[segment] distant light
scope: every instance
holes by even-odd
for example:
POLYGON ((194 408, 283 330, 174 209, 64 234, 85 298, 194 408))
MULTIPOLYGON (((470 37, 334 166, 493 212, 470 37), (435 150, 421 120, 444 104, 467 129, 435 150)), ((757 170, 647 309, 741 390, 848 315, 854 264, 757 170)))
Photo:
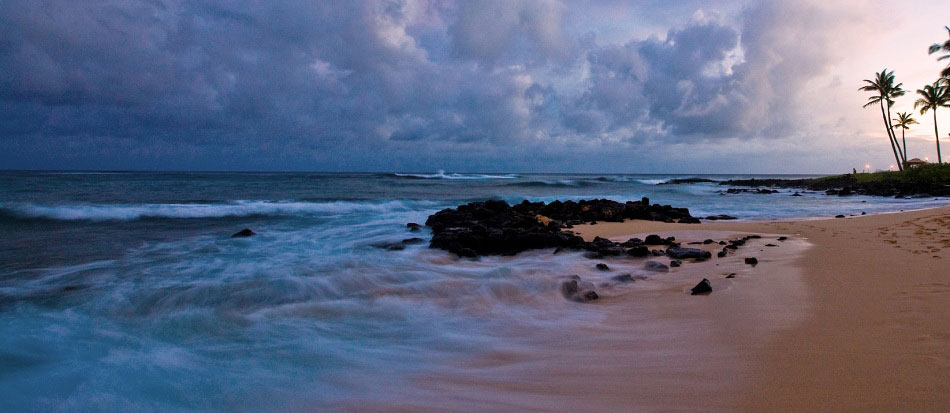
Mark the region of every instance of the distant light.
POLYGON ((889 167, 890 170, 894 169, 894 165, 892 163, 889 167))

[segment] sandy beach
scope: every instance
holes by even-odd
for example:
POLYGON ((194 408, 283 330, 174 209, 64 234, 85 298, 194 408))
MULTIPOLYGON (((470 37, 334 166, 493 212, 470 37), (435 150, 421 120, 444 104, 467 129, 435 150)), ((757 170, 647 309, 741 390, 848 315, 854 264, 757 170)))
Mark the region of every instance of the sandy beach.
MULTIPOLYGON (((415 383, 432 391, 421 405, 408 400, 384 408, 454 410, 467 405, 493 410, 524 409, 606 411, 629 410, 664 411, 945 411, 950 405, 950 327, 948 323, 950 295, 950 208, 838 219, 737 223, 669 224, 645 221, 576 226, 573 230, 588 240, 598 235, 618 240, 654 233, 683 242, 736 239, 753 233, 762 235, 724 257, 685 265, 636 283, 634 288, 598 285, 602 299, 587 305, 598 306, 607 316, 596 322, 537 337, 523 331, 522 346, 488 352, 464 363, 464 374, 424 375, 415 383), (712 281, 714 292, 704 296, 690 296, 689 289, 704 277, 712 281), (745 257, 757 257, 757 266, 745 264, 745 257)), ((643 264, 643 259, 607 261, 617 273, 643 264)), ((691 246, 717 252, 722 246, 715 243, 691 246)), ((653 258, 667 264, 668 257, 653 258)))
MULTIPOLYGON (((689 225, 634 221, 577 227, 574 231, 586 237, 600 236, 618 238, 633 234, 690 231, 730 231, 754 233, 781 234, 812 244, 798 258, 782 264, 787 274, 789 265, 800 270, 805 291, 793 293, 801 302, 772 303, 787 306, 784 310, 763 302, 756 313, 775 311, 804 312, 804 318, 752 341, 734 342, 729 347, 739 351, 743 366, 733 388, 705 394, 707 407, 740 408, 746 410, 799 410, 946 411, 950 406, 950 300, 950 207, 929 210, 832 219, 781 222, 733 223, 724 222, 689 225)), ((766 269, 771 251, 761 251, 758 272, 766 269)), ((772 285, 749 283, 745 287, 759 291, 772 285)), ((743 324, 769 320, 765 319, 735 320, 743 324)), ((749 336, 720 332, 745 340, 749 336)), ((724 327, 736 333, 745 328, 724 327)))

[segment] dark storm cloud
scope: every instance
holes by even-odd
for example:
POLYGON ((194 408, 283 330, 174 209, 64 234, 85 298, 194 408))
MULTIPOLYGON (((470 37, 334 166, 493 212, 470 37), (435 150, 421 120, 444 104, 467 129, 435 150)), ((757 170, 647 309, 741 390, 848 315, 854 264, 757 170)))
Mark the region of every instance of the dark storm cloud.
POLYGON ((794 44, 802 20, 814 17, 780 3, 757 6, 736 19, 696 15, 661 36, 615 44, 599 42, 593 32, 567 32, 571 3, 555 1, 360 1, 356 2, 268 1, 12 1, 0 2, 0 139, 11 162, 19 156, 37 156, 37 165, 19 158, 18 167, 55 167, 55 160, 83 156, 108 164, 118 148, 103 149, 104 144, 122 145, 141 159, 170 160, 194 167, 405 169, 447 162, 485 170, 500 159, 531 155, 553 143, 569 145, 604 138, 629 142, 647 140, 706 141, 780 128, 787 120, 767 110, 807 78, 776 59, 774 46, 819 68, 828 57, 794 44))

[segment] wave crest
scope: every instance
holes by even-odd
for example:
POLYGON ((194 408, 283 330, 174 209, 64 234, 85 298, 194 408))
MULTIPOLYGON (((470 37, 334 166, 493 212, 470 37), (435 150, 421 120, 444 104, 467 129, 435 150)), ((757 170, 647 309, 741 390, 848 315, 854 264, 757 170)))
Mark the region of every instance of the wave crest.
POLYGON ((480 180, 503 179, 516 179, 518 176, 514 174, 492 175, 488 174, 464 174, 454 173, 446 174, 443 170, 439 170, 436 174, 421 174, 399 173, 394 173, 393 176, 402 178, 419 179, 433 179, 456 180, 480 180))
POLYGON ((348 202, 344 201, 318 202, 277 201, 235 201, 227 203, 195 204, 94 204, 44 205, 29 203, 0 205, 0 214, 17 218, 62 220, 123 221, 151 218, 187 219, 192 218, 214 218, 252 216, 334 215, 365 212, 388 212, 407 211, 435 206, 436 202, 430 201, 348 202))

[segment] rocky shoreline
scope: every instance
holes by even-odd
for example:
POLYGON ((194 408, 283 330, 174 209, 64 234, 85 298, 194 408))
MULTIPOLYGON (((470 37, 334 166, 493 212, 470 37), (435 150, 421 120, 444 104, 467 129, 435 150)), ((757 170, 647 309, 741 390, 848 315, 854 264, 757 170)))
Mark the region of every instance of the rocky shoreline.
POLYGON ((894 180, 860 181, 853 175, 841 175, 832 177, 805 179, 754 179, 721 181, 718 185, 732 186, 784 188, 795 188, 813 191, 823 191, 827 194, 843 196, 854 195, 863 195, 895 197, 913 197, 950 196, 950 185, 937 181, 908 181, 894 180))
POLYGON ((602 238, 587 241, 566 230, 577 224, 595 224, 599 221, 620 222, 630 219, 685 223, 700 223, 699 219, 692 216, 686 208, 675 208, 669 205, 651 204, 649 199, 644 198, 639 201, 628 201, 624 203, 604 199, 543 203, 525 201, 513 206, 503 201, 493 200, 471 203, 440 211, 430 216, 424 224, 432 229, 431 248, 442 249, 463 257, 475 257, 485 255, 513 255, 526 250, 552 248, 558 252, 565 249, 587 250, 589 258, 625 255, 643 257, 652 254, 647 245, 670 245, 672 240, 647 239, 641 240, 633 239, 623 243, 618 243, 602 238))

